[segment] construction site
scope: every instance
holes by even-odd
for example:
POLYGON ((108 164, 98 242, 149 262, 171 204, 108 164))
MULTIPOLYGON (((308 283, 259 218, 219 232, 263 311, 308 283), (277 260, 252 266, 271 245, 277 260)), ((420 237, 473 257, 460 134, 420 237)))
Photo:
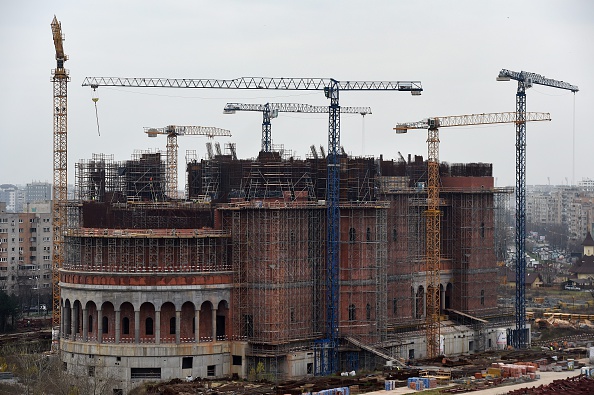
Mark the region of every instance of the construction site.
MULTIPOLYGON (((65 234, 66 256, 60 276, 62 308, 61 348, 68 368, 86 370, 92 357, 94 369, 125 373, 122 381, 193 376, 206 377, 236 376, 246 377, 257 369, 275 380, 324 374, 324 340, 328 309, 325 256, 326 244, 326 159, 313 156, 304 160, 283 157, 277 152, 261 152, 257 159, 237 159, 228 146, 228 153, 187 163, 187 199, 171 199, 166 192, 166 166, 158 152, 136 152, 129 161, 115 161, 110 155, 98 154, 76 165, 76 187, 79 199, 68 206, 69 228, 65 234)), ((425 225, 427 166, 421 155, 398 161, 340 155, 340 250, 338 270, 337 351, 339 371, 366 370, 426 357, 426 296, 425 225)), ((497 266, 495 230, 498 212, 509 196, 509 190, 494 188, 491 164, 441 164, 440 168, 441 249, 440 290, 440 354, 456 355, 506 347, 507 328, 513 325, 513 312, 497 309, 497 266)))
MULTIPOLYGON (((515 310, 497 306, 498 266, 510 243, 508 213, 513 188, 496 188, 491 163, 448 163, 439 161, 439 127, 515 123, 519 138, 516 208, 516 256, 524 258, 525 160, 525 122, 550 120, 549 114, 525 112, 525 101, 519 100, 517 112, 434 118, 395 126, 397 134, 412 129, 427 129, 427 155, 360 157, 349 155, 340 144, 340 91, 392 90, 421 95, 420 81, 338 81, 331 79, 244 78, 232 80, 190 80, 87 77, 82 85, 96 89, 102 86, 306 90, 323 91, 331 105, 321 108, 269 103, 254 110, 263 112, 262 148, 256 158, 237 158, 235 143, 207 145, 207 157, 199 159, 195 152, 186 155, 184 191, 178 191, 177 136, 182 134, 225 135, 228 131, 179 126, 145 130, 148 135, 167 134, 167 151, 135 151, 129 160, 116 159, 110 153, 97 153, 75 165, 75 200, 66 199, 67 73, 60 25, 55 16, 52 25, 57 64, 54 74, 54 160, 53 351, 58 352, 66 372, 110 381, 113 393, 124 394, 143 382, 187 378, 263 380, 279 383, 340 373, 404 368, 418 360, 460 356, 512 347, 526 348, 531 342, 531 329, 526 320, 523 280, 518 282, 515 310), (271 144, 270 121, 280 111, 302 111, 328 113, 328 149, 314 143, 306 159, 271 144)), ((523 96, 526 82, 578 91, 576 87, 531 73, 502 70, 498 78, 518 80, 518 97, 523 96)), ((525 262, 517 261, 517 278, 524 276, 525 262)), ((366 114, 370 109, 351 108, 351 112, 366 114)))

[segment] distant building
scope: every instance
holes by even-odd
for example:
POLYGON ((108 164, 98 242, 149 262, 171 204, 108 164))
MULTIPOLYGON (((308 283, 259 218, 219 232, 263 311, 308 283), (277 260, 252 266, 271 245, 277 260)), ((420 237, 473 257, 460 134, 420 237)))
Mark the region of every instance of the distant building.
POLYGON ((5 211, 10 212, 17 212, 22 210, 22 206, 24 199, 24 191, 16 185, 10 184, 0 184, 0 202, 6 203, 5 211))
POLYGON ((38 299, 45 301, 51 293, 52 248, 53 232, 52 225, 51 202, 46 202, 26 204, 24 212, 14 213, 8 212, 6 203, 0 201, 0 289, 9 294, 18 295, 25 307, 36 304, 38 299))
POLYGON ((26 185, 25 192, 25 203, 37 202, 44 201, 48 201, 52 199, 52 184, 44 182, 33 182, 26 185))
POLYGON ((580 280, 587 279, 592 280, 594 277, 594 240, 589 230, 582 244, 583 248, 583 256, 573 265, 569 271, 572 275, 569 279, 575 279, 580 280))

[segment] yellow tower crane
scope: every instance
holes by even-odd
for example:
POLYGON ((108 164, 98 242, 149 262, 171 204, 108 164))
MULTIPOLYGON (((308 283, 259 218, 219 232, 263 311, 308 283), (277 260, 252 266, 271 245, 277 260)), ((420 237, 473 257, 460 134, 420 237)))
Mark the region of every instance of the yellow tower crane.
MULTIPOLYGON (((59 278, 64 259, 64 229, 66 225, 67 181, 67 84, 70 80, 69 73, 63 66, 68 57, 64 54, 63 43, 64 39, 61 28, 61 24, 54 15, 51 26, 55 50, 55 56, 57 63, 56 68, 52 70, 53 94, 53 206, 52 210, 53 230, 52 290, 52 325, 56 340, 59 332, 61 312, 60 305, 60 291, 59 278)), ((51 347, 54 348, 54 342, 51 347)))
MULTIPOLYGON (((433 117, 416 122, 398 124, 394 129, 398 133, 405 133, 410 129, 428 129, 428 156, 427 209, 425 213, 426 221, 426 249, 425 253, 426 271, 426 334, 427 358, 435 358, 439 353, 440 325, 439 321, 440 313, 440 210, 439 187, 440 183, 439 176, 439 128, 444 127, 510 123, 518 123, 517 112, 504 112, 502 113, 492 113, 474 114, 457 116, 433 117)), ((550 113, 526 112, 524 121, 550 121, 550 113)))
POLYGON ((214 127, 188 126, 169 125, 163 128, 144 128, 145 133, 150 137, 155 137, 160 134, 167 135, 167 160, 166 164, 167 192, 168 196, 173 199, 177 199, 178 173, 178 150, 177 137, 184 135, 203 135, 212 139, 216 136, 232 136, 229 130, 214 127))

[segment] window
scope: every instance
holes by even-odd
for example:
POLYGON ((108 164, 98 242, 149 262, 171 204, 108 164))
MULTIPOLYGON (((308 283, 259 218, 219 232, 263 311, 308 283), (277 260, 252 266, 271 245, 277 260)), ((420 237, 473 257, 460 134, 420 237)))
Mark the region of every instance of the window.
POLYGON ((130 374, 131 379, 161 379, 161 368, 131 368, 131 376, 130 374))
POLYGON ((192 369, 193 365, 193 357, 183 357, 182 360, 182 369, 192 369))
POLYGON ((215 376, 215 370, 216 366, 214 365, 208 365, 207 368, 207 376, 215 376))
POLYGON ((95 375, 95 366, 89 366, 88 369, 88 376, 90 377, 94 377, 95 375))
POLYGON ((397 239, 397 231, 395 227, 392 231, 392 241, 396 241, 397 239))
POLYGON ((370 304, 367 304, 366 307, 366 318, 367 320, 371 320, 371 308, 370 304))
POLYGON ((356 232, 355 228, 350 228, 349 231, 349 242, 352 243, 356 241, 356 232))
POLYGON ((313 374, 313 363, 307 363, 307 374, 313 374))
POLYGON ((232 365, 237 366, 241 366, 242 364, 242 356, 240 355, 232 355, 232 365))
POLYGON ((102 320, 102 333, 106 334, 106 333, 110 332, 108 330, 108 317, 106 316, 104 316, 102 320))
POLYGON ((484 238, 485 236, 485 225, 483 221, 480 226, 480 234, 481 238, 484 238))
POLYGON ((368 227, 366 230, 366 241, 371 241, 371 229, 368 227))
POLYGON ((481 290, 480 297, 480 304, 483 305, 484 305, 485 299, 485 291, 483 290, 481 290))
POLYGON ((145 331, 146 335, 153 335, 153 319, 149 317, 148 317, 145 322, 145 331))
POLYGON ((170 326, 169 330, 169 334, 176 334, 176 318, 174 317, 173 316, 170 320, 169 324, 170 326))
POLYGON ((348 308, 348 317, 349 321, 354 321, 356 318, 356 308, 354 304, 350 304, 348 308))
POLYGON ((128 317, 124 317, 122 321, 122 333, 127 335, 128 334, 130 333, 130 321, 128 317))
POLYGON ((292 308, 290 308, 290 322, 295 322, 295 310, 292 306, 292 308))
POLYGON ((93 330, 93 316, 91 315, 89 315, 88 320, 88 331, 90 334, 93 330))
POLYGON ((474 341, 469 341, 469 351, 474 351, 474 341))
POLYGON ((397 313, 397 298, 394 298, 393 301, 393 315, 396 315, 397 313))

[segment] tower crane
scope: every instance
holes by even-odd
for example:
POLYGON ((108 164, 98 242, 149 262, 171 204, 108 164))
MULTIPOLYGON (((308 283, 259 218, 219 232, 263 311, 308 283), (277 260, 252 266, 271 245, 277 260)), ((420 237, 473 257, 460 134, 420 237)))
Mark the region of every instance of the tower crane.
MULTIPOLYGON (((315 106, 306 104, 288 103, 245 104, 241 103, 227 103, 224 109, 224 114, 233 114, 237 111, 257 111, 262 112, 263 116, 262 129, 262 136, 261 151, 268 152, 272 150, 271 127, 271 119, 276 118, 279 112, 304 113, 329 113, 329 106, 315 106)), ((341 107, 341 113, 357 113, 363 115, 371 114, 371 108, 367 107, 341 107)))
POLYGON ((61 24, 54 15, 51 26, 55 50, 56 68, 52 70, 53 94, 53 202, 52 206, 53 234, 52 287, 52 318, 53 336, 58 334, 61 322, 60 295, 60 270, 63 266, 64 258, 64 233, 67 222, 66 204, 67 200, 67 84, 70 80, 69 71, 64 68, 64 64, 68 59, 63 47, 64 38, 61 28, 61 24))
POLYGON ((516 221, 515 243, 516 247, 515 263, 516 267, 516 309, 515 318, 516 328, 512 336, 512 345, 517 348, 526 348, 528 344, 528 335, 526 325, 525 296, 525 275, 526 271, 525 250, 526 228, 526 127, 525 123, 526 105, 526 89, 536 84, 572 91, 574 94, 579 90, 577 86, 561 81, 550 79, 538 74, 523 71, 519 72, 502 69, 497 77, 497 81, 508 81, 512 79, 518 81, 516 100, 516 115, 517 119, 516 128, 516 221))
POLYGON ((413 95, 420 95, 423 89, 420 81, 340 81, 330 78, 285 78, 243 77, 229 80, 207 79, 130 78, 108 77, 86 77, 82 85, 95 89, 100 86, 188 88, 279 90, 310 90, 323 91, 326 98, 330 99, 327 164, 328 171, 326 208, 327 212, 326 275, 326 329, 325 338, 316 343, 314 368, 316 374, 327 375, 338 371, 338 343, 339 274, 340 211, 339 205, 340 177, 339 171, 340 141, 340 116, 339 93, 343 91, 400 91, 409 92, 413 95))
MULTIPOLYGON (((427 129, 428 157, 427 209, 425 213, 426 223, 426 290, 427 294, 426 301, 426 334, 427 354, 428 358, 435 358, 439 353, 440 323, 439 324, 440 308, 440 245, 441 241, 440 228, 440 213, 439 184, 439 127, 445 127, 508 123, 518 123, 517 113, 509 112, 502 113, 489 113, 441 117, 433 117, 417 122, 399 124, 395 127, 396 133, 405 133, 410 129, 427 129)), ((525 113, 525 121, 549 121, 551 116, 547 113, 534 113, 525 113)))
POLYGON ((160 134, 167 135, 167 166, 166 171, 168 196, 173 199, 177 198, 178 176, 178 150, 177 137, 184 135, 203 135, 212 139, 216 136, 232 136, 229 130, 214 127, 188 126, 169 125, 162 128, 153 128, 145 127, 144 132, 150 137, 155 137, 160 134))

